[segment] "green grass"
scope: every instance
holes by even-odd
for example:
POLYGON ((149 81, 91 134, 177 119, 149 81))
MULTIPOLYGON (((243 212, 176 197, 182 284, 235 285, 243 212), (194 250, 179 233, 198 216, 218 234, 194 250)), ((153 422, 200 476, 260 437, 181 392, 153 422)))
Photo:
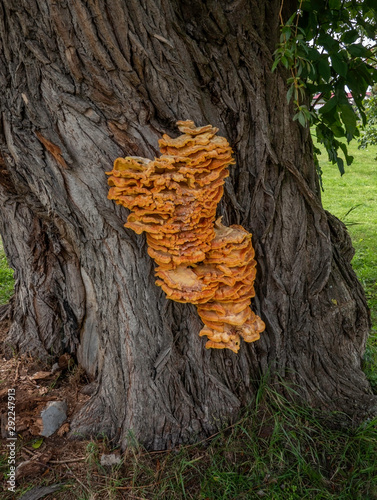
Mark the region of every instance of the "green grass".
POLYGON ((345 174, 341 177, 337 167, 328 162, 326 152, 320 156, 320 166, 323 172, 322 180, 324 189, 322 199, 324 207, 345 223, 351 236, 355 251, 355 255, 352 261, 352 265, 364 288, 371 312, 372 324, 372 331, 368 343, 364 361, 364 369, 375 391, 377 392, 377 163, 376 159, 377 153, 377 146, 371 146, 366 149, 358 149, 358 142, 352 141, 348 146, 350 154, 355 157, 352 165, 346 168, 345 174))
POLYGON ((0 238, 0 305, 6 304, 9 300, 13 292, 14 287, 13 272, 9 267, 7 261, 4 251, 2 243, 0 238))

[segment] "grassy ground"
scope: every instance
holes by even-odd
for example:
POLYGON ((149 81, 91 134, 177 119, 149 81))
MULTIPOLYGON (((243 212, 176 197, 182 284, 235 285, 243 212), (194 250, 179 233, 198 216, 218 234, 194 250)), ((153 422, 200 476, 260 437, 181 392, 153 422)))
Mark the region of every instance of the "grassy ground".
POLYGON ((377 147, 373 145, 367 149, 358 149, 356 141, 349 144, 349 151, 354 157, 354 162, 350 167, 346 167, 346 172, 341 178, 337 166, 328 162, 326 152, 320 156, 320 165, 323 172, 323 181, 324 192, 322 198, 324 207, 344 222, 347 226, 352 239, 355 250, 355 255, 352 262, 353 267, 364 287, 371 312, 373 326, 365 357, 365 364, 364 368, 376 392, 377 392, 377 163, 376 159, 377 147))
MULTIPOLYGON (((348 431, 329 428, 323 415, 308 408, 301 408, 290 403, 271 387, 262 386, 259 391, 256 406, 246 412, 239 422, 202 443, 165 452, 148 453, 136 445, 129 448, 118 465, 112 467, 100 466, 101 453, 112 451, 106 441, 93 441, 87 444, 80 458, 51 469, 33 480, 27 479, 18 482, 18 491, 20 495, 36 486, 40 487, 49 484, 61 484, 63 489, 52 496, 57 500, 137 499, 142 500, 188 499, 203 500, 254 500, 264 498, 268 500, 377 500, 377 445, 376 432, 377 420, 371 421, 356 430, 348 431)), ((4 495, 4 500, 14 498, 10 495, 4 495)), ((0 466, 0 470, 6 469, 6 462, 0 466)))

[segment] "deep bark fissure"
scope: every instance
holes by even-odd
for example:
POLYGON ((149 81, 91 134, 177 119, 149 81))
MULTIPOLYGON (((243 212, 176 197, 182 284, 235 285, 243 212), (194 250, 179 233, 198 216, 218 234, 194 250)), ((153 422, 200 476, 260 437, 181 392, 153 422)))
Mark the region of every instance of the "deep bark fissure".
MULTIPOLYGON (((284 75, 271 74, 272 56, 278 36, 279 1, 194 2, 98 0, 66 2, 4 0, 0 25, 0 82, 4 90, 1 100, 0 150, 1 154, 0 197, 2 204, 0 227, 9 261, 16 273, 16 292, 11 311, 13 321, 8 342, 43 358, 66 351, 75 355, 90 377, 97 381, 97 388, 87 405, 74 415, 71 432, 89 436, 104 432, 124 446, 134 438, 154 450, 206 437, 237 416, 241 408, 252 400, 261 375, 268 373, 295 385, 302 400, 318 407, 344 411, 356 420, 375 411, 375 402, 360 366, 370 323, 364 293, 351 268, 352 246, 343 224, 321 208, 319 188, 312 157, 310 133, 291 121, 291 108, 286 104, 284 75), (122 228, 129 212, 107 200, 106 175, 116 157, 129 155, 151 157, 158 154, 158 139, 164 131, 176 135, 175 121, 189 118, 201 125, 210 123, 218 127, 234 149, 237 166, 232 168, 219 209, 226 224, 239 223, 252 232, 257 261, 256 297, 252 307, 268 326, 260 341, 242 347, 238 355, 230 352, 206 351, 198 333, 202 325, 193 306, 169 302, 154 283, 153 264, 147 255, 145 238, 122 228)), ((284 2, 288 13, 294 3, 284 2)))

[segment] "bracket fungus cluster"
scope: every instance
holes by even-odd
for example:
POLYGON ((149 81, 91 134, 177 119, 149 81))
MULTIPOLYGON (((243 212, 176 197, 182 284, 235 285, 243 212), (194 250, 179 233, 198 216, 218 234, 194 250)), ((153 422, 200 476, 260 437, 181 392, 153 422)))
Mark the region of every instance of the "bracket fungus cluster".
POLYGON ((149 254, 156 262, 157 285, 161 286, 168 298, 180 302, 195 304, 205 326, 199 334, 208 337, 206 348, 228 348, 235 352, 239 350, 241 337, 247 342, 256 341, 265 327, 263 321, 250 310, 251 299, 255 294, 253 285, 256 272, 256 266, 250 233, 237 224, 226 228, 221 222, 221 218, 216 221, 216 208, 223 194, 224 179, 229 175, 228 166, 234 163, 230 146, 225 138, 216 136, 218 129, 209 125, 197 128, 193 121, 180 121, 176 123, 182 135, 174 139, 165 134, 159 142, 162 155, 152 161, 141 157, 129 157, 116 159, 108 181, 110 188, 108 198, 132 210, 124 227, 132 229, 138 234, 146 233, 149 254))

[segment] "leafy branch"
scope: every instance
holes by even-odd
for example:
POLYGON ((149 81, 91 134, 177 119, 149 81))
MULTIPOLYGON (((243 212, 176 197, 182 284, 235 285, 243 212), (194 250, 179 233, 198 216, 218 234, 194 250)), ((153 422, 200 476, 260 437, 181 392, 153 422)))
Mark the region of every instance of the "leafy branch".
POLYGON ((377 31, 377 6, 373 0, 300 0, 297 9, 285 23, 281 16, 281 31, 280 40, 274 54, 275 58, 272 68, 274 72, 280 64, 289 71, 287 98, 288 102, 293 102, 295 113, 293 117, 304 127, 311 125, 315 127, 317 141, 325 146, 330 161, 337 164, 341 174, 344 174, 344 160, 349 166, 354 158, 348 154, 346 144, 339 139, 344 137, 349 141, 360 135, 360 122, 365 126, 366 120, 364 101, 368 88, 377 80, 376 63, 373 43, 368 46, 367 40, 374 39, 377 31), (317 106, 319 102, 324 103, 322 107, 317 106), (352 104, 348 94, 352 95, 352 104), (340 151, 344 157, 339 156, 340 151))

